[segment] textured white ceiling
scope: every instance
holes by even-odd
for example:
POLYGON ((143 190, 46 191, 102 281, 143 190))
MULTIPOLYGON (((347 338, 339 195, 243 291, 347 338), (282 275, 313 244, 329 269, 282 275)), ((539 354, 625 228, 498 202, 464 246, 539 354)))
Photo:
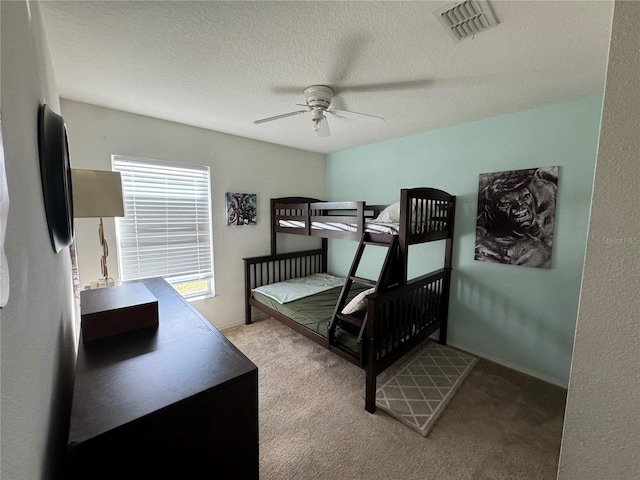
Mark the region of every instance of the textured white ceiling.
POLYGON ((435 1, 252 2, 182 1, 43 2, 41 6, 60 94, 65 98, 307 150, 326 153, 508 113, 603 91, 613 1, 493 1, 491 5, 500 24, 474 37, 454 43, 431 13, 447 2, 435 1), (300 110, 296 103, 304 103, 303 89, 313 83, 333 86, 337 93, 332 107, 383 116, 385 123, 330 117, 331 137, 319 139, 313 131, 310 113, 254 126, 255 119, 300 110))

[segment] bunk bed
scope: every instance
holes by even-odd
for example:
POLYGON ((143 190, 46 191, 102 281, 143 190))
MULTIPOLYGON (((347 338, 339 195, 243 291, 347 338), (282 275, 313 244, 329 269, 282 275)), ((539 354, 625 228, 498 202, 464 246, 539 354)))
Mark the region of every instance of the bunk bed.
POLYGON ((375 410, 376 377, 427 337, 439 330, 438 342, 446 344, 455 204, 455 196, 434 188, 414 188, 400 190, 400 201, 390 205, 368 205, 364 202, 330 202, 304 197, 285 197, 271 200, 271 255, 244 258, 245 288, 245 323, 252 323, 252 307, 278 320, 321 345, 364 369, 366 373, 365 409, 372 414, 375 410), (409 280, 407 274, 409 246, 432 241, 446 241, 443 268, 409 280), (327 274, 327 239, 346 239, 360 242, 346 279, 327 274), (278 233, 320 237, 321 248, 287 253, 277 253, 278 233), (358 268, 365 249, 372 246, 386 249, 385 258, 377 279, 358 277, 358 268), (293 297, 286 292, 303 292, 293 297))

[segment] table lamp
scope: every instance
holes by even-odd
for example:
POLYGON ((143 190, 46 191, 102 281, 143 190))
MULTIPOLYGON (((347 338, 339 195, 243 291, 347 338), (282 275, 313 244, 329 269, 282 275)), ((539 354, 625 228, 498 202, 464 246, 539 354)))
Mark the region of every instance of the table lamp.
POLYGON ((124 211, 121 176, 120 172, 81 169, 72 169, 72 183, 74 218, 100 218, 98 231, 103 253, 101 259, 101 267, 102 277, 98 281, 98 287, 114 286, 114 280, 109 276, 107 263, 108 251, 108 245, 104 236, 103 217, 124 217, 124 211))

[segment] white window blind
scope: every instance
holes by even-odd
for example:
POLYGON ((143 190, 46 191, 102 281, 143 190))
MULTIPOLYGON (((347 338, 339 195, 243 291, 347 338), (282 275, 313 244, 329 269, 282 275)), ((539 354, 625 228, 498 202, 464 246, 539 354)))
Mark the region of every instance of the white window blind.
POLYGON ((157 276, 163 277, 175 286, 186 282, 191 283, 188 293, 182 292, 185 297, 212 294, 213 265, 209 167, 199 166, 113 155, 112 159, 113 171, 121 171, 125 212, 125 217, 117 219, 120 271, 122 279, 126 281, 157 276))

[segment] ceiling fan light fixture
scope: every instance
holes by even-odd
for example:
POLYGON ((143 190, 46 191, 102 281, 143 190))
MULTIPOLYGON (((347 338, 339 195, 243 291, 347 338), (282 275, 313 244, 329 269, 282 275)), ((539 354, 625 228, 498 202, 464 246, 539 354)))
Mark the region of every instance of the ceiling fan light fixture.
POLYGON ((320 128, 320 124, 325 117, 323 113, 323 108, 319 107, 314 107, 311 111, 312 116, 312 120, 314 124, 314 128, 313 126, 314 131, 318 132, 320 128))
POLYGON ((311 109, 312 118, 314 121, 323 119, 324 117, 324 109, 316 107, 311 109))
POLYGON ((322 118, 318 120, 315 124, 314 129, 319 137, 326 137, 330 136, 330 132, 327 118, 323 116, 322 118))

